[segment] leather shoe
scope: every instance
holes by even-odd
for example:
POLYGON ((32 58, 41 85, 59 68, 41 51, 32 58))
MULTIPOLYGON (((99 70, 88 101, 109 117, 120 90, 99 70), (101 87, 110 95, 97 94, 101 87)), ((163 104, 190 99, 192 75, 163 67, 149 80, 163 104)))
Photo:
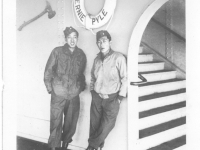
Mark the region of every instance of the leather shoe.
POLYGON ((87 146, 89 147, 85 150, 98 150, 90 146, 87 146))

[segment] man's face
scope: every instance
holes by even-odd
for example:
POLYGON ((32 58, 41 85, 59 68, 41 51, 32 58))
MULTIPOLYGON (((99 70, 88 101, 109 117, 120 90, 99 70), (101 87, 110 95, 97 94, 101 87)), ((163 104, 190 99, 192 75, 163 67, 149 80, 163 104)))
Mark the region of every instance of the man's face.
POLYGON ((102 53, 105 53, 109 51, 111 44, 111 43, 107 37, 108 36, 104 36, 102 37, 97 41, 97 45, 99 49, 102 53))
POLYGON ((78 37, 76 33, 77 32, 72 32, 72 33, 68 35, 65 39, 67 44, 72 48, 76 47, 78 41, 78 37))

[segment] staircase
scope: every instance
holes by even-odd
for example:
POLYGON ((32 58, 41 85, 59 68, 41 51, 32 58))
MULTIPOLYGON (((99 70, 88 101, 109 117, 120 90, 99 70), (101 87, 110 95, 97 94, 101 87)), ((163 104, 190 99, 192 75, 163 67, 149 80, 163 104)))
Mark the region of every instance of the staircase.
POLYGON ((139 150, 185 150, 186 148, 185 143, 186 145, 186 81, 183 79, 178 79, 175 71, 173 70, 165 69, 165 62, 159 61, 155 61, 153 54, 146 51, 141 47, 139 54, 139 67, 138 71, 146 78, 148 82, 143 84, 139 85, 139 139, 138 143, 139 147, 139 150))

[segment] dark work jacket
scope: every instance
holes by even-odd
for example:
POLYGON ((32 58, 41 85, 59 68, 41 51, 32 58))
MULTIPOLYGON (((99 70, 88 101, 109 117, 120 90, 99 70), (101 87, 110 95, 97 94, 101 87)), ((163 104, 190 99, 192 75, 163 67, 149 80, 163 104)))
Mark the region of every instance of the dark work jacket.
POLYGON ((73 53, 69 50, 69 48, 68 44, 64 44, 66 45, 60 47, 56 47, 52 52, 47 62, 44 74, 44 80, 47 90, 55 94, 60 97, 62 97, 66 99, 71 99, 78 95, 82 91, 85 89, 85 84, 86 86, 84 72, 86 65, 86 57, 84 52, 80 48, 76 47, 73 53))

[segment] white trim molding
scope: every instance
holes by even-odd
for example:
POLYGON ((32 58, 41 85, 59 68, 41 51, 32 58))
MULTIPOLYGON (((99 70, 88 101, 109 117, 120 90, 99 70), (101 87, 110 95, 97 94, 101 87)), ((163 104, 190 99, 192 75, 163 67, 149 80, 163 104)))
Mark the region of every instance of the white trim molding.
POLYGON ((141 40, 144 31, 146 27, 150 20, 159 8, 169 0, 154 0, 141 15, 133 30, 129 44, 128 53, 128 140, 128 150, 131 150, 139 148, 138 147, 139 130, 138 126, 139 122, 138 113, 139 113, 138 108, 138 88, 139 87, 130 85, 130 82, 133 82, 138 80, 138 57, 141 40), (135 69, 130 69, 130 68, 134 68, 135 69))

